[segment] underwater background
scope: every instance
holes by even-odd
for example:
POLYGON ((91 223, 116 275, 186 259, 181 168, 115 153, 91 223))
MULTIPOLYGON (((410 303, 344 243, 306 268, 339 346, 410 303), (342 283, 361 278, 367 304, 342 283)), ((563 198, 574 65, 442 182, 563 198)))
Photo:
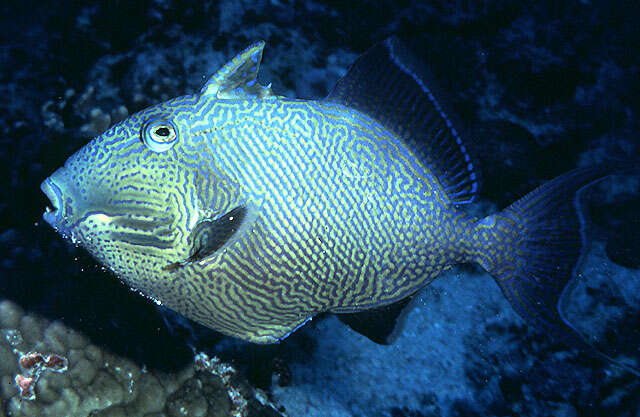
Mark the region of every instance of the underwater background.
MULTIPOLYGON (((420 293, 395 344, 380 347, 340 323, 333 315, 317 318, 278 345, 254 345, 225 337, 159 307, 122 284, 83 251, 64 240, 40 219, 48 200, 39 190, 39 183, 88 140, 138 110, 173 97, 198 91, 208 76, 254 40, 267 41, 259 79, 285 97, 323 98, 362 51, 393 34, 400 36, 425 63, 439 98, 452 113, 481 175, 480 200, 467 210, 480 216, 501 209, 548 179, 575 167, 621 160, 640 160, 640 3, 629 1, 349 1, 112 1, 106 2, 9 0, 0 5, 0 299, 0 415, 27 416, 228 416, 640 416, 640 379, 619 367, 594 359, 546 336, 517 317, 491 277, 474 266, 460 266, 446 272, 420 293)), ((592 240, 566 315, 595 345, 620 361, 640 367, 640 177, 617 176, 587 190, 583 196, 592 240)))

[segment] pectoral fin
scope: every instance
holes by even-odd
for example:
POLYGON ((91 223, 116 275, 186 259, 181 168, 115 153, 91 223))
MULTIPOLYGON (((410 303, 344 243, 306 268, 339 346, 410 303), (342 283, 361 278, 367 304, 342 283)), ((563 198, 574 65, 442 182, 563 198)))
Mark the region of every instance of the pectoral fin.
POLYGON ((199 222, 192 231, 189 237, 189 244, 191 248, 190 255, 186 260, 176 262, 163 268, 166 270, 173 270, 191 263, 197 262, 207 257, 221 249, 224 245, 228 244, 241 227, 246 217, 247 211, 246 207, 239 206, 214 219, 207 219, 199 222))

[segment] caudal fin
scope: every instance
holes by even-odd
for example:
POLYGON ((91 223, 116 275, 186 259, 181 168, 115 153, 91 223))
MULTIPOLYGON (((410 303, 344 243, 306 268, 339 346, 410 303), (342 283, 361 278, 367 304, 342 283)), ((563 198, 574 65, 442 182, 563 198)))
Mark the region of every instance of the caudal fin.
POLYGON ((494 277, 512 306, 523 318, 570 345, 586 350, 621 366, 639 376, 639 370, 617 362, 592 347, 578 330, 569 324, 562 314, 559 304, 574 278, 576 268, 580 263, 585 242, 585 224, 579 208, 578 192, 583 188, 615 172, 609 167, 595 167, 573 170, 543 185, 499 213, 488 217, 476 224, 475 238, 483 243, 484 249, 475 253, 476 260, 494 277))

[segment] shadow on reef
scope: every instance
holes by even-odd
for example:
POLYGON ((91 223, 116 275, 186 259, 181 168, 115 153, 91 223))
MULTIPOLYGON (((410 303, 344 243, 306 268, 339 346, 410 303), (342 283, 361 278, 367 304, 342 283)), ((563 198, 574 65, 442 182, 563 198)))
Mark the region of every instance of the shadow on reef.
POLYGON ((594 222, 605 231, 607 239, 607 245, 606 249, 608 257, 614 262, 628 268, 640 269, 640 228, 640 196, 632 194, 626 194, 618 197, 615 202, 599 201, 592 206, 591 215, 594 222))
MULTIPOLYGON (((640 381, 633 375, 617 367, 610 367, 607 363, 575 350, 566 350, 565 346, 553 342, 545 335, 521 325, 504 326, 497 324, 486 327, 489 343, 484 340, 469 341, 469 354, 467 358, 466 373, 475 388, 475 404, 459 401, 453 405, 452 416, 483 416, 488 414, 498 416, 522 415, 533 416, 548 415, 549 410, 556 410, 555 415, 578 415, 582 416, 623 415, 636 407, 635 400, 640 397, 640 381)), ((640 312, 635 311, 609 323, 602 344, 608 352, 628 352, 638 338, 637 330, 626 336, 620 334, 615 328, 630 329, 640 329, 640 312)), ((607 300, 611 305, 619 305, 622 300, 607 300)))

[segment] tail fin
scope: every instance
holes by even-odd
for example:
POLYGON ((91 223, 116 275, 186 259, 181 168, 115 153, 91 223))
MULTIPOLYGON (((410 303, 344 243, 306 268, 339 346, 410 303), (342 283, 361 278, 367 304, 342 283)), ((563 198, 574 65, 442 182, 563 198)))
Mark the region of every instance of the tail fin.
POLYGON ((576 269, 580 263, 585 242, 584 220, 579 209, 578 193, 581 189, 602 179, 617 171, 604 166, 573 170, 543 185, 499 213, 486 218, 476 224, 475 235, 477 240, 485 242, 484 249, 475 252, 475 258, 496 280, 509 302, 519 315, 572 346, 579 348, 620 366, 640 377, 640 370, 615 361, 589 344, 580 332, 568 323, 563 316, 559 304, 574 278, 576 269))

